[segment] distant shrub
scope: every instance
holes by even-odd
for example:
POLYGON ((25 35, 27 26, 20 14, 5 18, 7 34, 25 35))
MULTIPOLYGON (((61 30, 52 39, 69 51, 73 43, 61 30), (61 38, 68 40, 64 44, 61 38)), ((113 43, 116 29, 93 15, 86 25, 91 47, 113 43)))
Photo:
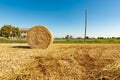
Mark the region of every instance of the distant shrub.
POLYGON ((104 37, 98 37, 98 39, 104 39, 104 37))

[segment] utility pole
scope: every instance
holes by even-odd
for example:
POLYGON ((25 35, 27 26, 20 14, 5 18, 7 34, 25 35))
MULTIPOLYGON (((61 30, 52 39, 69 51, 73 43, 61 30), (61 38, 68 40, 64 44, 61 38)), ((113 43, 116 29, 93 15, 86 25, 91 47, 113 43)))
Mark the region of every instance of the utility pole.
POLYGON ((84 43, 86 41, 86 37, 87 25, 87 8, 85 11, 85 28, 84 39, 84 43))

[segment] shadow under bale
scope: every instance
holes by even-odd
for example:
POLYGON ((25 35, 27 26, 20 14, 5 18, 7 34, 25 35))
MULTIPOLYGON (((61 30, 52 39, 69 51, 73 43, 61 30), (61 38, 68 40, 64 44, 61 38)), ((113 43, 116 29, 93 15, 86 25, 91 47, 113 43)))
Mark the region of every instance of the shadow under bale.
POLYGON ((28 46, 14 46, 11 48, 17 48, 28 49, 32 49, 28 46))

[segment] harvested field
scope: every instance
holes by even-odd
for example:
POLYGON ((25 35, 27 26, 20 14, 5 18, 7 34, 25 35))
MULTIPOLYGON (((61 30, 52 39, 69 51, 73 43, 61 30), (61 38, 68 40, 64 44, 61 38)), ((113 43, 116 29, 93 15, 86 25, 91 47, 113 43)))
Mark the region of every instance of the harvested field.
POLYGON ((44 50, 36 49, 32 49, 26 44, 0 44, 0 80, 120 80, 120 45, 118 44, 55 44, 48 48, 44 50))

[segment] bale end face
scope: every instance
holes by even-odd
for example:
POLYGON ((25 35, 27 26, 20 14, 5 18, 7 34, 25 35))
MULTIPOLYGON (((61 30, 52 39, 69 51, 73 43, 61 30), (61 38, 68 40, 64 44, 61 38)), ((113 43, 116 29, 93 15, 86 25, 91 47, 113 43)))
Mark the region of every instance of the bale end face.
POLYGON ((30 46, 32 48, 44 49, 48 48, 51 43, 52 43, 53 39, 51 32, 45 27, 43 26, 34 26, 33 28, 29 29, 29 30, 27 34, 27 42, 30 46))

